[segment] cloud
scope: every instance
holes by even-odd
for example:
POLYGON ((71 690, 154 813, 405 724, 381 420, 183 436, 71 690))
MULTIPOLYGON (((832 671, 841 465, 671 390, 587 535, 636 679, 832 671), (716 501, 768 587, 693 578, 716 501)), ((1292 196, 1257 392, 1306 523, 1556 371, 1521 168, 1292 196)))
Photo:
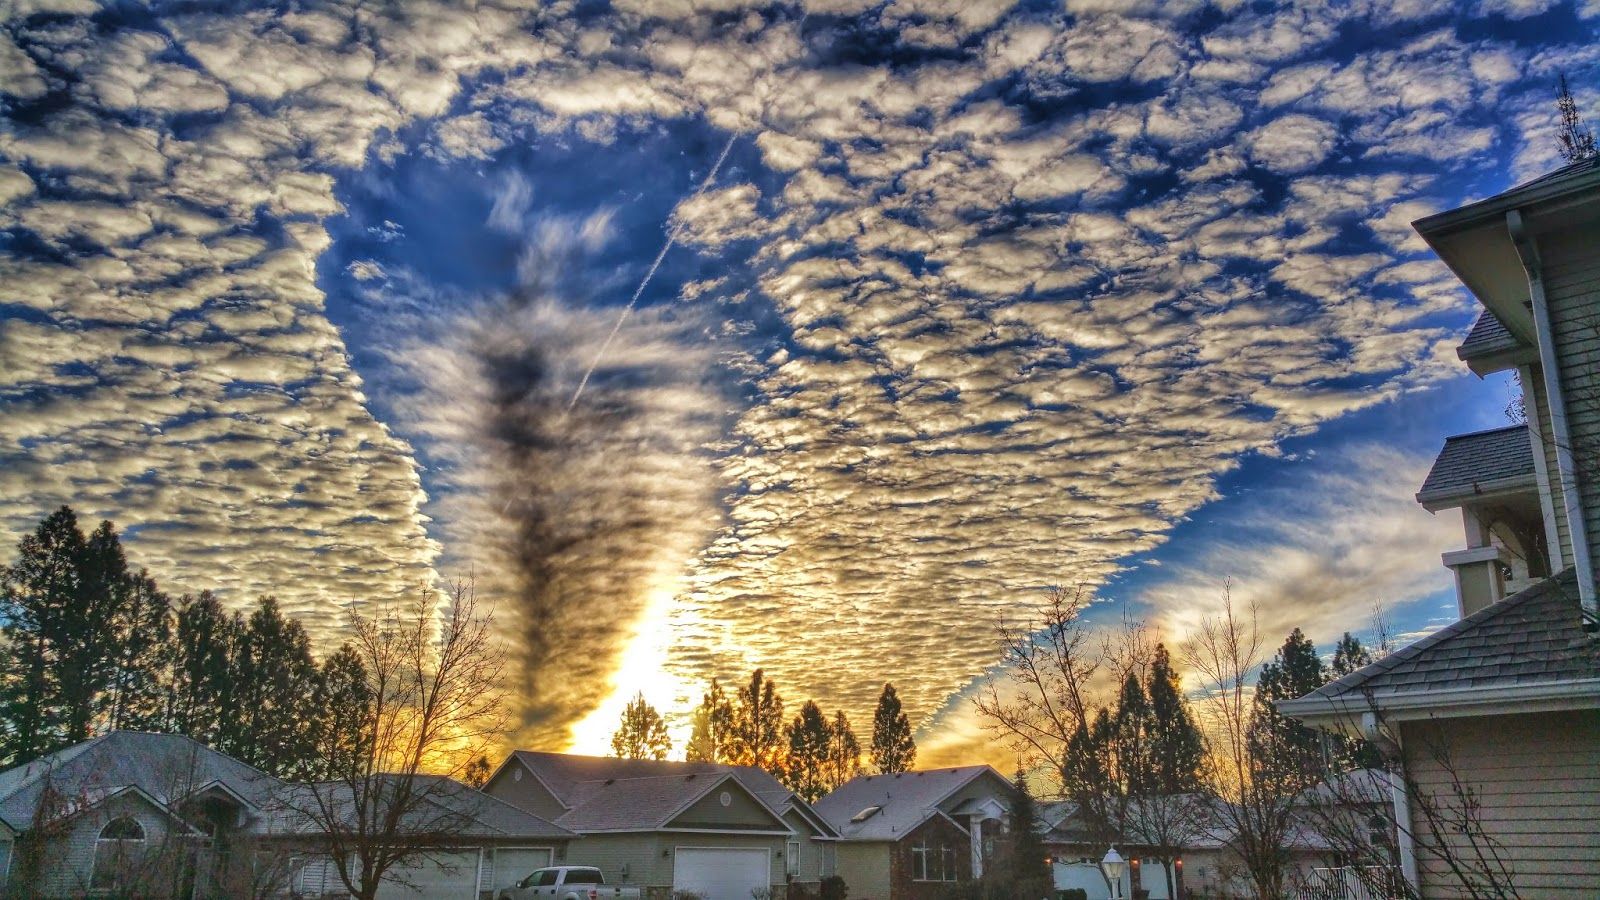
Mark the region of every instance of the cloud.
MULTIPOLYGON (((1446 14, 1392 4, 1115 11, 1099 3, 1043 12, 1011 3, 808 3, 812 15, 734 4, 532 10, 409 5, 217 14, 181 5, 111 28, 19 10, 0 49, 8 107, 0 139, 0 226, 19 236, 0 263, 7 317, 0 321, 0 537, 10 540, 60 501, 130 526, 133 555, 178 589, 222 588, 235 603, 272 590, 331 641, 343 601, 401 591, 473 562, 531 639, 542 621, 584 630, 596 649, 570 678, 532 650, 520 672, 528 735, 549 745, 600 702, 643 622, 669 623, 662 670, 685 685, 765 664, 792 696, 819 695, 861 716, 884 680, 895 680, 919 722, 992 662, 991 622, 1046 583, 1107 577, 1218 496, 1218 479, 1245 458, 1453 372, 1448 343, 1469 317, 1465 300, 1404 230, 1408 215, 1458 202, 1469 172, 1532 171, 1550 162, 1541 80, 1566 63, 1596 64, 1581 43, 1536 49, 1467 39, 1446 14), (681 131, 740 140, 748 165, 672 213, 710 274, 624 327, 586 404, 565 415, 561 399, 615 320, 584 295, 452 296, 392 263, 418 240, 379 216, 350 274, 392 320, 386 341, 403 383, 369 383, 327 310, 315 267, 346 201, 339 179, 414 151, 442 167, 477 168, 540 147, 593 148, 681 131), (1402 20, 1358 54, 1338 45, 1341 27, 1402 20), (731 398, 706 382, 708 369, 744 378, 731 398)), ((611 200, 544 219, 538 166, 503 184, 493 228, 529 227, 522 277, 564 240, 581 258, 612 234, 611 200)), ((1287 542, 1281 556, 1246 561, 1304 579, 1330 577, 1316 544, 1287 542)), ((1366 561, 1385 585, 1406 580, 1385 558, 1366 561)), ((1174 586, 1160 601, 1181 612, 1189 595, 1174 586)), ((705 166, 669 148, 661 166, 705 166)), ((1377 541, 1404 537, 1373 519, 1377 541)))

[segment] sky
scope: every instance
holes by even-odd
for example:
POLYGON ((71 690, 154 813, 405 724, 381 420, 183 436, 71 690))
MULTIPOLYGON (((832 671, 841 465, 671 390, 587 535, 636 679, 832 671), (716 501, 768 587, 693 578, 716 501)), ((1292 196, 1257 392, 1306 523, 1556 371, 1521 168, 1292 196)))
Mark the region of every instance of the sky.
POLYGON ((96 4, 81 0, 20 0, 0 36, 0 540, 8 546, 60 503, 122 527, 130 556, 175 593, 212 589, 238 608, 271 593, 331 649, 349 606, 470 578, 507 638, 512 741, 527 748, 601 750, 624 701, 639 691, 682 725, 707 681, 765 668, 793 706, 809 696, 865 725, 884 681, 897 685, 930 763, 994 755, 967 701, 993 672, 998 624, 1020 621, 1051 584, 1096 585, 1095 622, 1143 617, 1176 643, 1223 593, 1257 602, 1268 634, 1300 627, 1325 647, 1347 629, 1372 637, 1375 609, 1400 636, 1448 622, 1455 605, 1439 553, 1460 543, 1460 523, 1421 511, 1412 498, 1444 436, 1502 425, 1511 385, 1472 378, 1454 355, 1475 306, 1408 224, 1556 167, 1554 84, 1564 71, 1583 108, 1600 115, 1600 3, 1534 0, 1289 2, 583 0, 540 4, 96 4))

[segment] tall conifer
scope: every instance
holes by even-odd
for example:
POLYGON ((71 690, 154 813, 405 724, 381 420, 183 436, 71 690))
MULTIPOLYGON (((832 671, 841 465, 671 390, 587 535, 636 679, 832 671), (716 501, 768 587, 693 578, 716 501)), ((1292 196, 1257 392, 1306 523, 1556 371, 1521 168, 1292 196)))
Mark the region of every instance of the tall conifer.
POLYGON ((874 766, 879 773, 889 774, 909 771, 915 762, 916 749, 910 724, 893 685, 886 683, 878 701, 874 716, 871 753, 874 766))

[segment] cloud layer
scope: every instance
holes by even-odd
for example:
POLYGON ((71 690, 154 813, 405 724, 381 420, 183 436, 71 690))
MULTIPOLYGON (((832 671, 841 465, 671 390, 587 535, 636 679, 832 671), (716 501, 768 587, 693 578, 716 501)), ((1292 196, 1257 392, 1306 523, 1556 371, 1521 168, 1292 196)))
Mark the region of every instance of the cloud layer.
MULTIPOLYGON (((722 2, 444 6, 307 5, 289 13, 158 7, 137 18, 61 0, 16 6, 0 38, 0 226, 12 235, 0 269, 0 517, 7 541, 61 501, 131 528, 138 558, 176 586, 280 593, 292 611, 332 628, 339 603, 431 580, 442 549, 530 608, 577 612, 596 645, 589 683, 614 663, 646 594, 688 572, 665 666, 687 681, 765 664, 794 695, 816 694, 862 714, 887 678, 921 718, 990 662, 992 621, 1039 584, 1104 576, 1216 495, 1215 481, 1242 458, 1455 371, 1451 344, 1465 317, 1462 294, 1405 229, 1410 218, 1498 184, 1474 179, 1507 164, 1528 175, 1551 163, 1549 80, 1594 69, 1586 8, 1553 8, 1546 45, 1485 37, 1527 5, 1487 4, 1488 27, 1427 4, 1066 4, 822 1, 787 7, 722 2), (675 211, 692 248, 732 263, 724 279, 686 287, 687 305, 746 291, 770 307, 776 328, 689 326, 651 313, 625 330, 608 390, 564 420, 558 402, 611 320, 567 296, 483 300, 407 352, 440 364, 384 395, 414 398, 395 424, 448 465, 425 473, 411 444, 377 419, 315 280, 340 177, 399 155, 485 160, 522 141, 610 142, 665 121, 703 121, 720 134, 738 132, 762 163, 675 211), (719 442, 720 394, 701 388, 706 333, 742 338, 742 355, 722 357, 750 396, 719 442), (565 490, 643 510, 644 552, 633 555, 582 509, 566 520, 565 490), (558 576, 530 569, 527 544, 571 540, 587 548, 558 576), (499 531, 481 560, 460 544, 532 515, 553 523, 536 538, 499 531), (568 597, 605 578, 613 618, 568 597), (592 449, 600 466, 640 460, 614 485, 581 458, 592 449), (513 359, 543 366, 503 398, 513 359), (493 496, 511 512, 473 518, 493 496)), ((528 718, 545 741, 597 702, 593 684, 568 691, 534 662, 528 718)), ((382 266, 350 273, 383 286, 382 266)))

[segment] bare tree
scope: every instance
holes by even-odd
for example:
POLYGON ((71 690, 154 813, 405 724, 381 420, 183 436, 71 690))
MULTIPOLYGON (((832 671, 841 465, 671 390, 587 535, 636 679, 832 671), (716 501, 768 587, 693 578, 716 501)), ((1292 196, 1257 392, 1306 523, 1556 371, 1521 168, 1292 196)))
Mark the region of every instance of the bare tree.
POLYGON ((460 782, 502 731, 501 677, 503 656, 487 612, 481 609, 471 583, 456 583, 442 606, 433 591, 420 591, 414 602, 384 603, 369 613, 350 609, 351 645, 360 659, 370 701, 365 714, 342 734, 322 734, 318 751, 332 779, 298 786, 288 797, 289 812, 302 820, 308 835, 321 845, 344 887, 358 900, 372 900, 384 880, 408 885, 406 868, 425 862, 449 866, 449 850, 472 820, 461 799, 469 790, 460 782))
POLYGON ((1244 612, 1236 609, 1230 590, 1225 590, 1220 611, 1204 618, 1184 649, 1185 660, 1200 679, 1200 709, 1210 741, 1204 773, 1212 803, 1217 838, 1238 856, 1241 864, 1258 897, 1285 897, 1295 819, 1295 790, 1275 772, 1266 771, 1251 740, 1256 703, 1250 677, 1265 656, 1254 602, 1244 612))

